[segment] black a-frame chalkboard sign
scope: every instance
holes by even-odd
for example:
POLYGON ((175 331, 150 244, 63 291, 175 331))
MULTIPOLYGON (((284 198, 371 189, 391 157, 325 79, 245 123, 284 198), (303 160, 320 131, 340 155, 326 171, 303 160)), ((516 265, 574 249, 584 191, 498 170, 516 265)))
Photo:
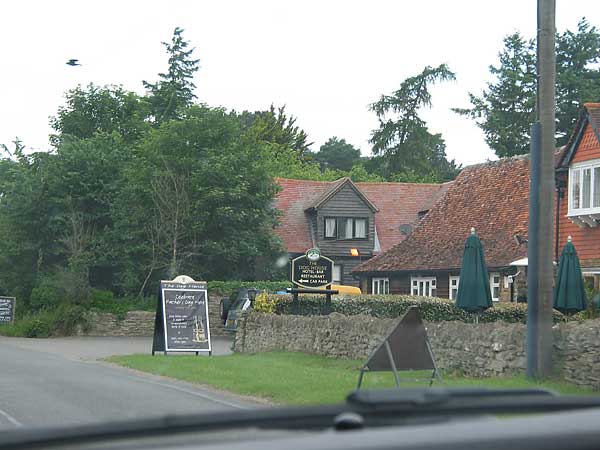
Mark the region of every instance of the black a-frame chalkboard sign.
POLYGON ((152 348, 152 355, 161 350, 166 356, 168 352, 194 352, 198 355, 201 351, 212 355, 208 310, 207 282, 196 281, 186 276, 179 276, 172 281, 161 281, 159 289, 152 348))

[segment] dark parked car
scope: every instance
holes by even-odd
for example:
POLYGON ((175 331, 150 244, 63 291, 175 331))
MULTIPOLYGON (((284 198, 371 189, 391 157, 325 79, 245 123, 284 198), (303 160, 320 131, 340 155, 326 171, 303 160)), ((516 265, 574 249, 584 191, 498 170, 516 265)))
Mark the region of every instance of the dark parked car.
POLYGON ((248 309, 251 307, 259 291, 257 288, 240 288, 235 290, 229 298, 222 299, 220 303, 220 314, 227 331, 235 331, 237 326, 237 319, 239 313, 248 309))

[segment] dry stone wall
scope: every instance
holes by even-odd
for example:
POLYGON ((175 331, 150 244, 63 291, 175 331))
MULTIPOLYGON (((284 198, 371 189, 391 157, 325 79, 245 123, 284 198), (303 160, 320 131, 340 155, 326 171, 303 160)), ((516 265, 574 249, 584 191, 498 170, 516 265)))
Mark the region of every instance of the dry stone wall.
MULTIPOLYGON (((246 315, 235 337, 234 351, 251 353, 278 350, 309 352, 329 357, 365 359, 398 319, 380 319, 365 315, 347 316, 336 313, 326 316, 309 316, 273 315, 253 312, 246 315)), ((526 337, 526 325, 501 322, 472 324, 460 322, 434 322, 425 324, 438 366, 443 369, 459 371, 469 376, 491 376, 523 373, 526 367, 525 345, 526 337)), ((554 327, 555 369, 558 376, 576 384, 600 389, 600 320, 564 323, 554 327)))
MULTIPOLYGON (((129 336, 133 337, 148 336, 153 336, 155 312, 141 311, 131 311, 122 316, 111 313, 90 312, 87 316, 88 328, 85 335, 94 336, 119 336, 124 337, 129 336)), ((219 309, 220 297, 209 297, 209 315, 211 336, 227 335, 228 333, 223 330, 223 323, 220 318, 219 309)))

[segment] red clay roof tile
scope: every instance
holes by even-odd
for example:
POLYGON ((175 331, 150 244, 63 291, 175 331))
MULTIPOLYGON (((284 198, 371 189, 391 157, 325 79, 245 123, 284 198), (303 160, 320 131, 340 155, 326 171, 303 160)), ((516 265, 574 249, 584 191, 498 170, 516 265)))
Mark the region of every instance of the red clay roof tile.
MULTIPOLYGON (((452 183, 438 184, 394 183, 365 183, 357 182, 355 184, 372 204, 379 210, 375 215, 375 223, 382 251, 386 250, 403 240, 406 236, 400 232, 400 225, 407 224, 415 226, 418 221, 418 213, 428 208, 448 187, 452 183)), ((281 188, 276 199, 275 205, 282 213, 279 226, 275 229, 275 233, 283 240, 288 252, 302 252, 316 244, 312 242, 308 217, 304 211, 312 206, 330 190, 336 187, 340 180, 329 182, 283 179, 278 177, 275 181, 281 188)))
POLYGON ((529 164, 529 157, 520 156, 468 167, 463 170, 408 238, 386 252, 364 263, 355 269, 355 272, 377 272, 408 271, 460 268, 465 241, 469 234, 471 227, 475 227, 484 247, 486 262, 489 267, 503 267, 518 259, 528 256, 526 246, 518 244, 514 238, 515 234, 526 235, 528 226, 529 164))

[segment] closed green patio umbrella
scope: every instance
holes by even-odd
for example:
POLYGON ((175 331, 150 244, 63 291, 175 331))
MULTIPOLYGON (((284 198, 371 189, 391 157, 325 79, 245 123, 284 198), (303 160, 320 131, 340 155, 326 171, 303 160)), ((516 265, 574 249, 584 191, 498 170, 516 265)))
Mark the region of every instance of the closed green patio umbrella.
POLYGON ((557 277, 554 292, 554 296, 553 307, 563 313, 574 313, 586 309, 586 300, 582 274, 579 259, 575 248, 571 241, 571 236, 569 236, 568 241, 564 247, 560 258, 557 277))
POLYGON ((475 229, 471 228, 471 234, 467 239, 465 245, 462 262, 456 304, 457 307, 470 312, 479 313, 492 306, 492 301, 488 273, 484 257, 483 248, 479 239, 475 233, 475 229))

